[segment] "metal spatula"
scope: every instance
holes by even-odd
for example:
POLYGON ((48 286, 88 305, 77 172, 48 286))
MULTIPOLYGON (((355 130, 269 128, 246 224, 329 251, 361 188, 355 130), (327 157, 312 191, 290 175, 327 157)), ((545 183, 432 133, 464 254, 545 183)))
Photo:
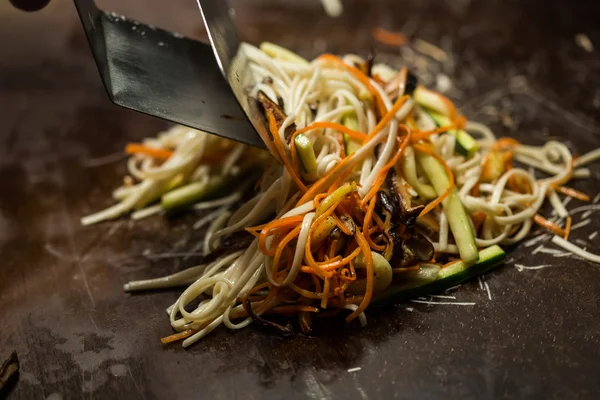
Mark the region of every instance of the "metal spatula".
POLYGON ((198 1, 212 46, 111 13, 99 10, 93 0, 74 0, 105 87, 112 101, 118 105, 255 146, 266 147, 261 137, 268 137, 265 121, 255 102, 247 96, 244 87, 247 62, 228 11, 227 3, 223 0, 210 0, 198 1))

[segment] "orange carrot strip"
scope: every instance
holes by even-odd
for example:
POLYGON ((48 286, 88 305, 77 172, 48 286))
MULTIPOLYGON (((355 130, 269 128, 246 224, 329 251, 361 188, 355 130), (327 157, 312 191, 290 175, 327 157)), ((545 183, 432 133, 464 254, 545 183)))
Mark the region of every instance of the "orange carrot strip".
POLYGON ((371 139, 378 133, 386 126, 388 125, 390 121, 394 118, 396 114, 399 110, 410 97, 409 95, 405 95, 398 98, 392 107, 384 116, 379 122, 373 130, 368 134, 367 140, 371 139))
POLYGON ((302 296, 307 298, 314 299, 321 299, 322 297, 322 293, 315 292, 311 291, 301 288, 292 282, 289 286, 290 288, 302 296))
POLYGON ((301 231, 302 225, 298 225, 285 236, 277 245, 273 262, 273 267, 272 274, 274 280, 277 272, 278 272, 279 264, 280 259, 284 248, 289 242, 297 237, 301 231))
POLYGON ((505 150, 510 149, 516 146, 520 145, 520 142, 515 139, 508 137, 500 137, 494 144, 490 150, 505 150))
POLYGON ((260 236, 259 243, 259 247, 261 251, 264 255, 274 256, 275 252, 274 250, 271 251, 267 249, 266 242, 267 237, 273 234, 272 230, 277 230, 292 227, 302 222, 304 216, 292 216, 290 217, 282 218, 274 220, 264 226, 261 231, 260 236))
POLYGON ((569 167, 568 174, 565 176, 552 182, 550 186, 551 186, 552 189, 556 190, 561 186, 568 182, 571 178, 573 173, 574 167, 574 161, 572 158, 570 164, 569 162, 569 167))
POLYGON ((248 228, 245 228, 246 231, 252 235, 257 238, 260 238, 260 233, 256 231, 252 230, 248 228))
POLYGON ((324 309, 327 308, 327 304, 329 296, 330 286, 330 278, 326 278, 324 282, 323 293, 320 306, 324 309))
POLYGON ((566 220, 565 234, 564 234, 563 238, 567 241, 569 237, 571 232, 572 221, 572 217, 570 216, 568 216, 566 220))
POLYGON ((370 248, 363 234, 357 229, 355 236, 357 242, 363 254, 364 254, 366 270, 366 287, 365 294, 358 308, 346 318, 346 322, 349 322, 360 315, 368 306, 372 298, 374 281, 373 258, 370 248))
POLYGON ((368 204, 367 212, 364 219, 363 224, 363 231, 364 237, 369 246, 373 249, 377 251, 381 251, 385 250, 385 246, 379 245, 373 242, 370 236, 370 229, 376 203, 375 199, 372 199, 368 204))
POLYGON ((170 158, 173 154, 173 152, 168 150, 156 148, 142 144, 136 143, 129 143, 126 145, 125 152, 128 154, 143 154, 148 155, 154 158, 162 160, 166 160, 170 158))
POLYGON ((268 116, 269 122, 269 128, 273 136, 275 145, 280 156, 283 162, 285 167, 288 171, 296 184, 301 191, 305 192, 307 189, 306 187, 299 177, 298 173, 290 163, 284 149, 283 144, 279 135, 275 118, 273 114, 269 112, 268 116))
POLYGON ((564 237, 566 236, 566 233, 564 229, 563 229, 555 223, 548 220, 538 214, 536 214, 533 218, 534 222, 538 224, 540 226, 554 233, 559 236, 564 237))
POLYGON ((431 135, 443 133, 448 131, 451 130, 457 129, 457 125, 456 124, 452 124, 450 125, 444 126, 428 131, 417 132, 413 132, 412 139, 413 142, 416 142, 427 139, 431 135))
POLYGON ((320 278, 323 280, 327 278, 329 278, 334 275, 334 272, 330 271, 326 271, 319 267, 303 266, 302 265, 301 270, 301 271, 308 274, 311 274, 320 278))
MULTIPOLYGON (((326 193, 328 195, 330 194, 339 188, 345 181, 350 175, 353 172, 352 169, 348 169, 348 170, 340 175, 339 178, 334 181, 329 188, 326 193)), ((359 186, 359 184, 356 185, 359 186)))
POLYGON ((163 344, 167 344, 176 341, 184 339, 188 337, 197 332, 197 330, 189 329, 167 336, 160 339, 163 344))
POLYGON ((358 140, 364 141, 367 137, 367 135, 361 132, 350 129, 343 125, 338 123, 322 121, 318 121, 312 123, 305 127, 296 131, 294 134, 304 133, 311 130, 318 129, 332 129, 341 132, 345 133, 351 137, 358 140))
POLYGON ((346 265, 360 254, 361 250, 358 246, 355 250, 346 257, 335 261, 322 264, 319 265, 322 269, 330 271, 330 270, 334 270, 346 265))
POLYGON ((314 259, 311 249, 311 240, 314 230, 317 229, 326 218, 335 211, 336 207, 340 204, 343 198, 339 198, 333 205, 317 218, 313 222, 310 228, 308 233, 307 238, 305 245, 305 259, 309 267, 313 267, 315 269, 320 269, 315 260, 314 259))
POLYGON ((380 27, 376 27, 371 30, 371 34, 374 39, 379 42, 386 45, 393 46, 401 46, 406 43, 407 39, 405 35, 401 33, 397 32, 393 32, 380 27))
MULTIPOLYGON (((355 156, 356 152, 351 155, 346 157, 326 175, 312 185, 297 202, 297 206, 303 204, 313 197, 318 193, 323 190, 323 186, 327 186, 330 182, 331 178, 344 172, 349 168, 353 167, 358 161, 355 156)), ((394 105, 380 121, 369 135, 363 145, 370 140, 386 126, 395 116, 395 114, 409 97, 407 95, 399 98, 394 105)))
POLYGON ((590 200, 590 196, 582 192, 581 192, 569 187, 562 186, 558 188, 558 192, 559 191, 567 196, 575 198, 579 200, 589 202, 590 200))

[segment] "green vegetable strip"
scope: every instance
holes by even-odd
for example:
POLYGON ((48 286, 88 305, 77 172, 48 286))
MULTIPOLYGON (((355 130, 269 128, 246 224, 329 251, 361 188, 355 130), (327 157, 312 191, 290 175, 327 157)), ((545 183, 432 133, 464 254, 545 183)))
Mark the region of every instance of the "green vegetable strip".
MULTIPOLYGON (((469 217, 466 212, 455 187, 452 192, 447 198, 442 201, 442 205, 446 214, 449 224, 451 230, 462 260, 468 264, 472 264, 478 261, 479 255, 472 230, 469 217)), ((428 178, 439 196, 446 191, 450 184, 449 179, 443 166, 438 160, 431 156, 416 151, 418 160, 428 178)))
POLYGON ((418 193, 421 198, 428 200, 435 199, 437 195, 433 187, 427 184, 420 182, 417 176, 416 162, 413 147, 407 147, 404 152, 402 161, 404 165, 402 165, 404 177, 409 185, 418 193))
POLYGON ((315 154, 313 146, 308 137, 302 134, 298 134, 294 140, 297 152, 301 162, 304 172, 309 176, 314 176, 317 171, 317 163, 315 154))
MULTIPOLYGON (((475 139, 471 136, 464 130, 451 130, 447 132, 447 133, 456 138, 456 148, 457 152, 464 156, 468 158, 472 157, 479 149, 479 147, 475 139)), ((437 127, 447 126, 451 124, 450 119, 446 116, 431 110, 427 110, 428 114, 435 120, 437 127)))
POLYGON ((171 191, 162 196, 161 204, 164 209, 170 210, 187 206, 200 201, 209 199, 211 197, 216 195, 220 190, 229 180, 223 177, 218 176, 209 178, 208 181, 202 182, 193 182, 184 186, 171 191))
MULTIPOLYGON (((361 143, 357 140, 344 133, 344 140, 346 155, 350 155, 355 152, 361 147, 361 143)), ((348 128, 355 131, 359 131, 358 119, 354 112, 351 113, 344 116, 342 120, 342 124, 348 128)))
POLYGON ((376 296, 373 300, 370 306, 374 307, 396 302, 408 300, 434 293, 439 292, 463 282, 474 277, 487 272, 501 264, 506 256, 505 252, 497 245, 494 245, 480 251, 480 262, 470 266, 461 261, 444 268, 440 269, 437 279, 435 281, 423 283, 423 281, 409 282, 398 284, 393 284, 382 293, 376 296))
POLYGON ((317 218, 324 213, 331 207, 339 200, 350 193, 357 190, 357 186, 355 182, 351 182, 343 185, 334 191, 326 197, 322 201, 316 211, 315 218, 317 218))

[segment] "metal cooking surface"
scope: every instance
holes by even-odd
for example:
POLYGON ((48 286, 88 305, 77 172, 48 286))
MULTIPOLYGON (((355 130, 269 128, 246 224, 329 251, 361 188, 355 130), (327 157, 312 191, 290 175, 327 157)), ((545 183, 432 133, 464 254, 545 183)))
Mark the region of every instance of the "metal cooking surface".
MULTIPOLYGON (((40 14, 23 14, 0 2, 0 169, 0 360, 17 350, 21 363, 21 378, 9 399, 79 398, 150 399, 173 398, 505 398, 595 398, 600 388, 597 372, 600 367, 600 283, 597 266, 570 257, 562 258, 543 253, 531 254, 537 246, 520 245, 509 252, 506 265, 484 277, 492 297, 473 280, 451 293, 460 301, 477 303, 468 307, 405 303, 368 313, 369 325, 364 329, 338 321, 324 324, 315 337, 296 336, 289 341, 251 329, 233 332, 222 328, 185 351, 178 345, 162 347, 158 338, 171 332, 164 308, 177 298, 179 291, 160 291, 128 296, 121 285, 129 280, 161 275, 195 264, 199 259, 160 254, 189 252, 203 235, 191 229, 193 216, 169 221, 158 217, 134 223, 125 219, 85 228, 78 223, 81 216, 111 204, 110 193, 125 171, 123 144, 155 134, 165 123, 112 105, 106 97, 71 2, 56 1, 40 14), (549 263, 553 268, 519 271, 514 263, 529 266, 549 263)), ((600 145, 600 7, 556 0, 504 1, 344 1, 345 13, 337 20, 326 18, 319 1, 235 1, 241 37, 250 41, 271 40, 290 47, 309 57, 321 52, 366 52, 373 43, 368 30, 377 25, 405 32, 451 50, 455 68, 444 72, 452 78, 456 89, 451 93, 468 117, 489 123, 498 135, 512 135, 527 143, 538 144, 555 136, 582 153, 600 145), (576 44, 574 37, 584 32, 598 48, 589 53, 576 44)), ((130 16, 199 37, 204 35, 194 1, 122 3, 114 0, 100 2, 104 8, 127 12, 130 16)), ((573 233, 573 237, 586 241, 589 249, 598 253, 598 239, 587 239, 598 227, 597 220, 573 233)), ((593 195, 600 191, 600 167, 592 166, 593 179, 573 185, 593 195)), ((399 60, 398 51, 375 44, 375 51, 390 60, 399 60)), ((572 200, 569 209, 581 205, 572 200)))

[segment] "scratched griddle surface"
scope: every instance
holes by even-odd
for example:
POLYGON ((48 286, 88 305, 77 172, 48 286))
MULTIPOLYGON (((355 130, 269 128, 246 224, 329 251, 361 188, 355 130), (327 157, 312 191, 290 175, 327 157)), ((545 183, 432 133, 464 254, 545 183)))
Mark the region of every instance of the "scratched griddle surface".
MULTIPOLYGON (((10 399, 79 398, 148 399, 174 398, 595 398, 600 388, 600 292, 599 267, 574 258, 531 253, 537 246, 519 246, 508 253, 508 264, 485 277, 492 300, 476 281, 467 283, 452 293, 457 301, 477 303, 473 306, 433 306, 411 303, 392 306, 369 313, 369 327, 329 323, 314 337, 298 336, 288 341, 250 329, 234 332, 221 329, 186 351, 178 345, 163 347, 157 338, 171 332, 164 309, 178 296, 178 291, 163 291, 131 296, 121 290, 127 280, 157 276, 193 265, 200 259, 156 255, 164 252, 188 253, 203 235, 190 229, 194 217, 168 221, 158 217, 134 223, 124 219, 87 228, 79 226, 79 217, 111 204, 110 193, 126 170, 118 154, 127 141, 138 140, 166 126, 163 122, 115 107, 106 98, 70 2, 57 1, 41 14, 26 15, 10 9, 7 2, 0 3, 0 348, 0 359, 17 349, 21 362, 21 378, 10 399), (528 266, 546 264, 553 268, 519 272, 514 263, 528 266)), ((400 30, 451 49, 456 69, 447 71, 461 90, 453 92, 468 117, 488 122, 499 135, 513 135, 527 143, 539 144, 551 137, 562 139, 582 153, 600 144, 600 50, 588 53, 575 44, 574 35, 584 32, 600 49, 599 9, 590 2, 565 1, 344 1, 345 13, 338 21, 326 18, 318 1, 253 1, 235 2, 242 36, 255 43, 265 39, 279 42, 310 56, 320 52, 366 51, 372 43, 368 31, 374 24, 400 30)), ((193 2, 156 0, 123 5, 115 0, 100 3, 124 13, 200 38, 203 34, 193 2)), ((575 231, 572 237, 587 241, 587 248, 599 252, 598 239, 587 239, 598 227, 596 213, 592 224, 575 231)), ((593 166, 591 181, 574 185, 592 194, 599 192, 600 167, 593 166)), ((376 46, 378 52, 399 53, 395 50, 376 46)))

